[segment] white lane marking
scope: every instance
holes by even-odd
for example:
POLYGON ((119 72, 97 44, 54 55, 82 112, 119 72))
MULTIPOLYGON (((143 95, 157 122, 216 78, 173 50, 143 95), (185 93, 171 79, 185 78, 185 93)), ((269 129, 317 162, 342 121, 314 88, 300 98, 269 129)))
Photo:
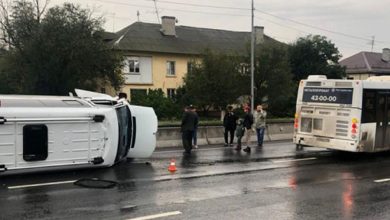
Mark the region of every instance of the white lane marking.
POLYGON ((286 160, 272 160, 273 163, 278 163, 293 162, 301 161, 314 160, 318 158, 314 157, 311 157, 309 158, 296 159, 286 160))
POLYGON ((9 189, 15 189, 26 188, 42 186, 56 185, 63 184, 73 183, 77 181, 76 180, 73 180, 69 181, 54 182, 44 183, 36 184, 26 185, 12 186, 6 187, 9 189))
POLYGON ((182 214, 183 213, 179 211, 176 211, 172 212, 163 213, 152 215, 140 217, 129 219, 127 220, 147 220, 159 218, 171 216, 178 215, 182 214))
POLYGON ((375 183, 378 183, 390 181, 390 178, 384 178, 386 179, 382 179, 374 180, 375 183))

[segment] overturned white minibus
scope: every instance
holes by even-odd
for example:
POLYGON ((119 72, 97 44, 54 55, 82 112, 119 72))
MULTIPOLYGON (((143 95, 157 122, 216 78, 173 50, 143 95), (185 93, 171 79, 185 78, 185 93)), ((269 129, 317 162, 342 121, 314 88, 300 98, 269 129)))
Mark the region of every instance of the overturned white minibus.
POLYGON ((118 100, 108 95, 81 90, 75 90, 78 97, 66 96, 33 96, 11 95, 0 95, 0 173, 16 173, 40 170, 52 170, 76 168, 110 166, 126 158, 145 158, 150 156, 154 150, 156 145, 157 119, 153 108, 130 105, 125 99, 118 100))

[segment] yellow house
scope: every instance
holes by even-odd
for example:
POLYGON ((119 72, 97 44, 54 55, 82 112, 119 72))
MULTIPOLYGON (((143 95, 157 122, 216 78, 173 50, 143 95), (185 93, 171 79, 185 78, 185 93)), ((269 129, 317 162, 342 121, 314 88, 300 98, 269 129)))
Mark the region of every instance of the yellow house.
MULTIPOLYGON (((190 62, 198 59, 201 54, 207 49, 223 53, 240 54, 247 54, 250 44, 250 32, 241 32, 183 26, 176 26, 176 17, 163 16, 161 26, 160 24, 136 22, 117 32, 112 34, 105 41, 109 41, 113 49, 121 52, 125 57, 125 64, 123 68, 125 83, 120 92, 126 93, 131 100, 133 94, 142 93, 146 93, 148 89, 162 89, 167 96, 170 97, 175 94, 177 88, 183 84, 183 78, 190 67, 190 62)), ((264 27, 255 27, 256 43, 258 43, 275 40, 263 34, 264 27)))

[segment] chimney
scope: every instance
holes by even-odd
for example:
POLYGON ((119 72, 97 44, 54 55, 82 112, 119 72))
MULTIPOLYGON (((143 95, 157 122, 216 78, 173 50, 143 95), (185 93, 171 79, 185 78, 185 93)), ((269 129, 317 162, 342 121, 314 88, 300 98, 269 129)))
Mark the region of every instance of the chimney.
POLYGON ((263 43, 264 41, 264 27, 262 26, 256 26, 254 27, 255 31, 255 43, 258 44, 263 43))
POLYGON ((171 36, 176 36, 175 28, 176 18, 171 16, 162 16, 161 31, 164 34, 162 35, 171 36))
POLYGON ((382 54, 382 60, 386 62, 389 62, 390 60, 390 49, 388 48, 384 48, 382 54))

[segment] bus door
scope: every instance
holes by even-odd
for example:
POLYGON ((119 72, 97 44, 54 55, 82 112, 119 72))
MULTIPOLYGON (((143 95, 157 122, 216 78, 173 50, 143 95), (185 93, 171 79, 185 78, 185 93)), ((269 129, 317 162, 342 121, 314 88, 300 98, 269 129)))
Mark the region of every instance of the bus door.
POLYGON ((378 91, 377 95, 376 112, 376 129, 375 148, 377 149, 381 149, 390 148, 390 91, 378 91))

